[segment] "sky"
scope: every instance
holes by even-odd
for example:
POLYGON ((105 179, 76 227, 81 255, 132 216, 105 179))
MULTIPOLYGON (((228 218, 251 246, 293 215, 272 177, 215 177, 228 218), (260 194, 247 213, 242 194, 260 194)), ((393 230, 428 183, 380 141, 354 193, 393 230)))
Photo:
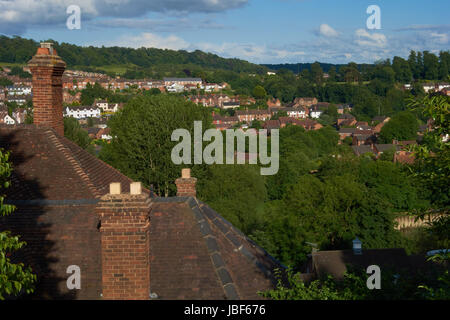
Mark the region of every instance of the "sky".
POLYGON ((199 50, 215 53, 225 58, 239 58, 255 63, 288 63, 307 62, 346 63, 350 62, 369 63, 396 56, 407 57, 411 50, 421 51, 428 50, 437 54, 442 50, 450 50, 450 0, 237 0, 16 0, 0 0, 0 34, 11 36, 16 35, 38 41, 50 39, 85 46, 98 46, 151 47, 190 51, 199 50), (80 9, 80 29, 69 29, 66 22, 73 12, 66 13, 69 5, 77 5, 80 9), (367 20, 374 22, 373 11, 366 12, 371 4, 379 7, 380 25, 368 29, 367 20))

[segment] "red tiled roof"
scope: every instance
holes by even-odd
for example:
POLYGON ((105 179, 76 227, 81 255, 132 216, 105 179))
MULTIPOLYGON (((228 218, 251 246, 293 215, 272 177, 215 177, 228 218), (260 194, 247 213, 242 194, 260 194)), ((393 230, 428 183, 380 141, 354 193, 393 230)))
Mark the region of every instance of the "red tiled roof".
MULTIPOLYGON (((35 297, 42 299, 100 299, 102 290, 99 218, 95 210, 100 196, 108 194, 110 182, 121 182, 124 193, 129 191, 130 179, 65 138, 57 135, 54 130, 30 125, 18 125, 12 126, 0 125, 0 147, 10 150, 13 164, 12 185, 7 191, 8 202, 16 205, 17 209, 11 216, 0 218, 0 226, 20 235, 28 244, 18 257, 27 264, 31 264, 38 277, 38 286, 35 297), (78 265, 82 271, 82 289, 73 291, 67 290, 67 268, 71 265, 78 265)), ((150 252, 151 292, 157 294, 160 299, 259 299, 257 292, 273 288, 275 283, 274 269, 284 267, 208 206, 192 198, 153 198, 150 215, 150 252)))

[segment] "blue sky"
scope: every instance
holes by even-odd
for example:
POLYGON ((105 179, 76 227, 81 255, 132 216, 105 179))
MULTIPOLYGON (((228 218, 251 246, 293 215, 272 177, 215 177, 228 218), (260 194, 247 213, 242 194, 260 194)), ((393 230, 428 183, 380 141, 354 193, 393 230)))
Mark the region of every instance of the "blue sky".
POLYGON ((198 49, 219 54, 224 57, 237 57, 256 63, 287 63, 320 61, 333 63, 364 62, 371 63, 380 59, 391 58, 396 55, 406 57, 410 50, 428 50, 437 53, 441 50, 450 50, 450 1, 386 0, 171 0, 0 0, 0 34, 16 35, 37 40, 51 39, 80 45, 142 47, 151 47, 192 50, 198 49), (81 7, 81 30, 69 30, 66 26, 67 15, 66 10, 71 3, 81 7), (381 30, 368 30, 365 23, 370 15, 365 12, 369 5, 378 5, 381 11, 381 30))

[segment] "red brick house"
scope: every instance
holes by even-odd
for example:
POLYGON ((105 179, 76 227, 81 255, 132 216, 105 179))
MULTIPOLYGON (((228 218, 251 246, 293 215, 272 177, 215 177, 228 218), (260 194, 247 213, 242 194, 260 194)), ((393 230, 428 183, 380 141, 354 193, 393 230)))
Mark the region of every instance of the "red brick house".
POLYGON ((50 45, 43 43, 29 63, 33 76, 34 125, 0 125, 0 147, 10 151, 14 168, 11 187, 5 191, 7 202, 18 207, 13 215, 0 219, 0 230, 10 230, 27 242, 27 246, 12 258, 32 266, 38 278, 37 289, 32 298, 40 299, 259 299, 257 292, 273 288, 276 280, 274 269, 284 267, 207 205, 196 198, 196 179, 191 177, 189 171, 184 170, 181 178, 176 181, 177 197, 161 198, 63 137, 62 80, 65 64, 50 45), (71 290, 67 288, 68 266, 79 266, 81 273, 81 290, 71 290))
POLYGON ((245 122, 249 123, 255 120, 263 121, 267 120, 271 118, 271 112, 268 110, 237 110, 235 114, 238 118, 240 123, 241 122, 245 122))

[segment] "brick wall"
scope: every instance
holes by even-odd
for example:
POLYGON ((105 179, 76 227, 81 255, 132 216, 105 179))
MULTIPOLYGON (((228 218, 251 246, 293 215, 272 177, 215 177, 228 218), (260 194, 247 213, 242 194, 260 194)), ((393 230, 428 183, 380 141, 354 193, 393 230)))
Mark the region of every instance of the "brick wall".
POLYGON ((41 47, 28 63, 33 77, 33 96, 34 118, 34 123, 40 126, 53 128, 59 134, 64 136, 63 113, 62 104, 63 100, 62 85, 62 78, 66 65, 62 59, 57 55, 55 50, 41 47))
POLYGON ((196 197, 196 185, 197 179, 190 176, 190 169, 183 169, 182 172, 182 177, 176 180, 175 183, 177 187, 177 196, 180 197, 196 197))
POLYGON ((150 274, 149 251, 150 244, 149 231, 150 223, 149 219, 150 207, 150 200, 148 196, 140 193, 136 194, 123 194, 110 191, 110 194, 103 196, 97 207, 97 212, 100 217, 101 224, 100 228, 101 236, 102 266, 102 289, 103 299, 116 300, 145 300, 150 298, 150 274))

